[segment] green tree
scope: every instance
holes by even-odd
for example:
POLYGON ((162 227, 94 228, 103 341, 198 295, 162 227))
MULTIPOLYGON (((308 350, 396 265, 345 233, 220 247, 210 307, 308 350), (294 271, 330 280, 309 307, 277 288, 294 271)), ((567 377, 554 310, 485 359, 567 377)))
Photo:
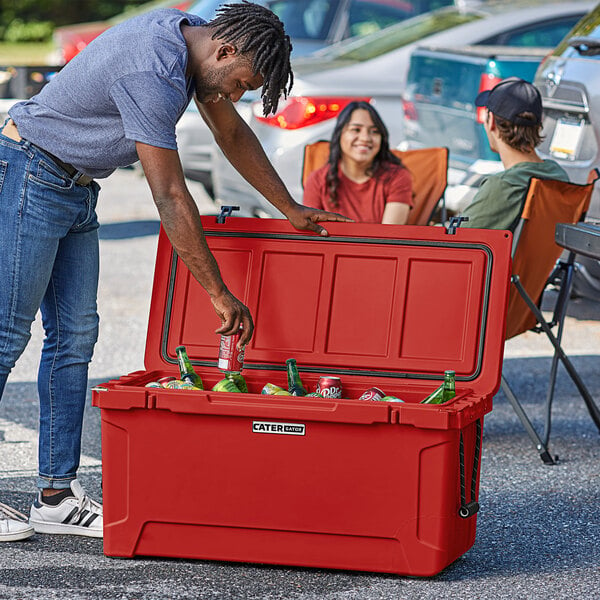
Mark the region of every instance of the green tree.
POLYGON ((5 31, 14 19, 19 19, 24 23, 49 22, 56 26, 71 24, 90 21, 104 20, 114 16, 129 8, 137 7, 148 0, 0 0, 0 28, 5 31))

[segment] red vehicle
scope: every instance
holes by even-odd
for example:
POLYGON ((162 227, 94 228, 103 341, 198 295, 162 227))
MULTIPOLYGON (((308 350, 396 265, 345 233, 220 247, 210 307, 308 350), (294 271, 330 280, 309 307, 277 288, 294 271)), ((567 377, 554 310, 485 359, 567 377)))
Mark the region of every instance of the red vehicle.
POLYGON ((54 34, 54 39, 60 54, 59 58, 59 62, 65 64, 82 50, 95 38, 107 29, 116 24, 135 15, 158 8, 171 7, 186 11, 191 6, 192 0, 179 1, 175 0, 166 0, 156 1, 156 0, 142 5, 133 10, 129 10, 110 19, 105 21, 92 22, 77 24, 56 28, 54 34))

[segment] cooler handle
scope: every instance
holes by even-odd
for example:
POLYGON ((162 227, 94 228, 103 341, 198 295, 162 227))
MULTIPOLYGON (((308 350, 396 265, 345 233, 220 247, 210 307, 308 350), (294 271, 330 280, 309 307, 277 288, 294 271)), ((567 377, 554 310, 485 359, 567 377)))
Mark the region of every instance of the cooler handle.
POLYGON ((221 207, 221 211, 217 217, 216 222, 219 224, 224 224, 227 217, 231 216, 233 211, 240 210, 240 206, 225 205, 221 207))
POLYGON ((465 476, 464 453, 464 445, 462 431, 460 433, 459 453, 460 463, 460 477, 461 499, 461 504, 458 515, 462 518, 469 518, 477 513, 479 509, 479 503, 475 500, 477 477, 481 447, 481 434, 482 428, 481 423, 481 419, 476 420, 476 429, 475 450, 471 482, 471 501, 466 503, 466 485, 465 476))
POLYGON ((449 224, 445 232, 449 235, 455 235, 458 228, 461 226, 462 222, 465 222, 469 220, 469 217, 459 216, 452 216, 450 220, 449 224))

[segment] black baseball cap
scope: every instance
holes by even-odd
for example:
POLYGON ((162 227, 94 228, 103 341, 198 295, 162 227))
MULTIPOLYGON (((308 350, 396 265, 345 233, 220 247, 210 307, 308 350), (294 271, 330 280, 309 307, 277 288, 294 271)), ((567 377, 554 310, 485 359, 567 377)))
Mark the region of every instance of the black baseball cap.
POLYGON ((479 107, 487 107, 493 114, 516 124, 534 126, 542 123, 542 102, 540 93, 537 88, 530 83, 518 77, 510 77, 500 82, 492 89, 481 92, 475 100, 475 105, 479 107), (535 120, 525 118, 518 116, 524 112, 530 112, 535 116, 535 120))

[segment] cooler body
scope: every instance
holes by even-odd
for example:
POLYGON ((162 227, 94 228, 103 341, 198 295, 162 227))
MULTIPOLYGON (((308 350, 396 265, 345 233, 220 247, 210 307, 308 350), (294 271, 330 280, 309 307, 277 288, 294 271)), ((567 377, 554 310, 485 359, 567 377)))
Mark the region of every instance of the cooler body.
POLYGON ((217 319, 202 290, 175 255, 161 232, 146 354, 146 369, 96 387, 92 402, 101 409, 103 461, 104 551, 109 556, 162 556, 375 571, 424 576, 437 574, 474 544, 477 516, 460 510, 477 501, 481 426, 499 382, 510 265, 510 233, 469 230, 451 235, 441 228, 364 226, 356 224, 332 224, 329 239, 301 235, 280 221, 239 219, 220 225, 203 220, 209 244, 232 291, 252 309, 257 330, 246 352, 247 395, 209 391, 222 376, 216 367, 218 351, 217 319), (339 375, 344 389, 342 400, 260 395, 267 381, 286 387, 285 358, 296 357, 304 386, 313 392, 320 375, 339 375), (174 348, 184 343, 207 391, 174 390, 144 387, 147 382, 178 373, 174 348), (445 405, 423 405, 419 402, 440 384, 445 368, 457 371, 456 397, 445 405), (358 401, 363 391, 374 385, 405 402, 358 401))

